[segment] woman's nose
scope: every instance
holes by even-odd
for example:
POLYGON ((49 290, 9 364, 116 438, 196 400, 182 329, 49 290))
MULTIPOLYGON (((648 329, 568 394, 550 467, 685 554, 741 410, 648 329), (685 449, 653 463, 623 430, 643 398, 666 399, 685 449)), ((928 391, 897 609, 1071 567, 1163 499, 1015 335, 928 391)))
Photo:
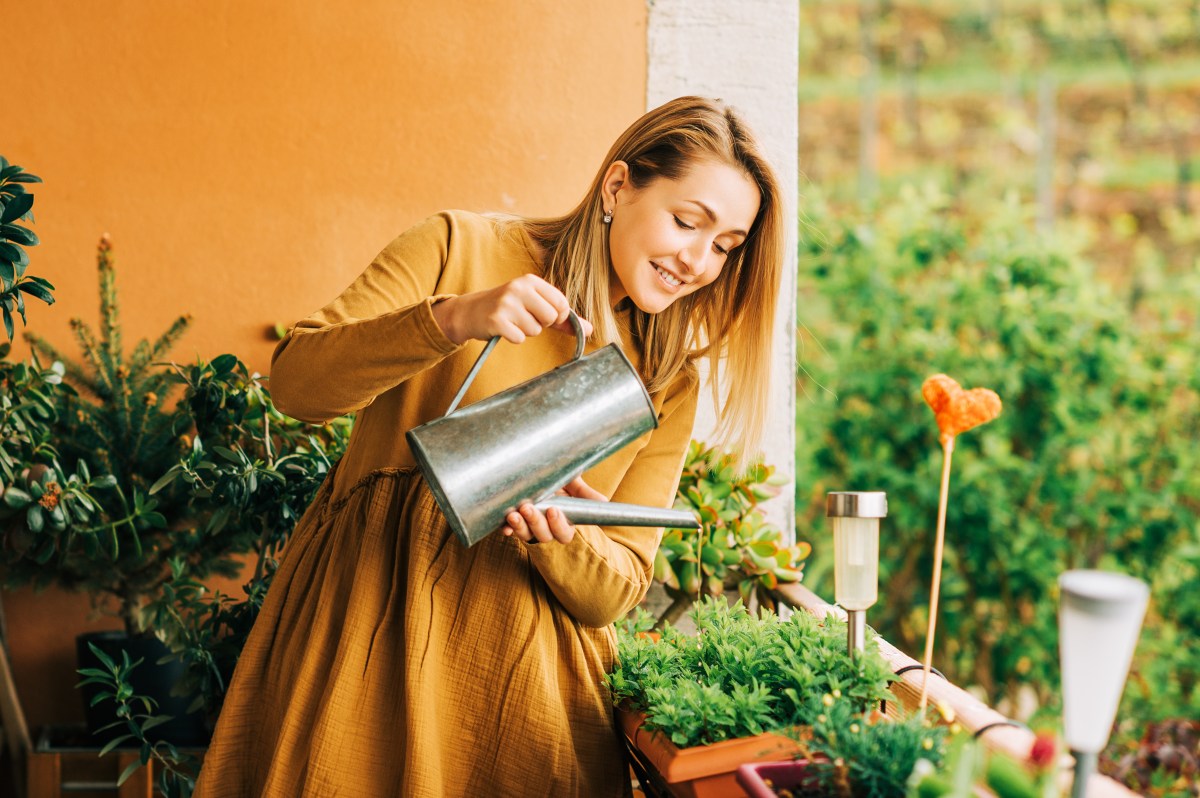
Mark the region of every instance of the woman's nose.
POLYGON ((704 241, 698 241, 690 244, 681 249, 678 255, 678 259, 681 265, 688 274, 693 276, 702 273, 705 267, 706 248, 704 241))

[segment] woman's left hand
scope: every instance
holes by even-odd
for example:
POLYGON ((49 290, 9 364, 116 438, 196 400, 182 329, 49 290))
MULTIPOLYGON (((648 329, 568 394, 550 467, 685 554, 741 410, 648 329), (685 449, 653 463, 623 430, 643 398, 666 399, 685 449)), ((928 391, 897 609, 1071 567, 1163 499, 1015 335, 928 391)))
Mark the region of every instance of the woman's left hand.
MULTIPOLYGON (((559 508, 551 507, 544 514, 535 508, 532 503, 526 502, 506 517, 507 525, 501 529, 504 536, 514 536, 518 539, 528 543, 547 543, 556 541, 565 544, 571 542, 575 534, 575 528, 567 519, 559 508)), ((580 477, 577 477, 557 492, 561 495, 598 501, 608 501, 608 497, 595 490, 580 477)))

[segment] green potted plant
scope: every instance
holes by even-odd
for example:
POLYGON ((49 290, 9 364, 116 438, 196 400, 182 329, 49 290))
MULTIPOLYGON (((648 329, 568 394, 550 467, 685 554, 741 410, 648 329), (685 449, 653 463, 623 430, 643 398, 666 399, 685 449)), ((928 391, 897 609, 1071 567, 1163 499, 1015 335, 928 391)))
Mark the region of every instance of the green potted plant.
POLYGON ((701 530, 666 530, 655 560, 655 578, 663 584, 672 602, 656 622, 658 626, 676 622, 701 595, 718 595, 736 588, 747 604, 757 591, 774 589, 778 583, 800 581, 804 561, 812 549, 805 541, 787 546, 780 530, 767 523, 757 505, 778 493, 780 483, 774 476, 774 468, 757 461, 739 470, 734 454, 694 441, 690 445, 677 494, 676 507, 693 511, 702 522, 701 530))
MULTIPOLYGON (((152 696, 162 713, 178 719, 216 700, 232 667, 219 652, 238 602, 208 596, 200 584, 211 575, 235 576, 242 570, 241 555, 257 551, 259 580, 344 443, 344 426, 312 427, 287 419, 275 410, 261 380, 230 354, 186 368, 160 363, 189 323, 182 316, 156 342, 141 341, 128 355, 122 346, 111 241, 104 237, 98 251, 102 324, 98 335, 78 319, 71 323, 84 355, 74 363, 37 336, 28 335, 34 351, 30 363, 0 365, 0 456, 4 483, 1 578, 6 585, 56 586, 89 593, 100 607, 122 619, 123 630, 79 641, 82 668, 98 670, 90 642, 119 662, 125 649, 144 662, 133 674, 133 692, 152 696), (191 682, 200 690, 171 705, 170 686, 184 678, 182 661, 158 670, 155 664, 196 643, 191 660, 201 666, 191 682), (200 621, 189 620, 189 611, 220 622, 199 645, 200 621), (157 669, 165 689, 155 689, 149 681, 157 669)), ((196 713, 191 724, 156 724, 155 735, 193 743, 204 740, 203 714, 196 713)), ((263 591, 255 587, 236 627, 247 627, 263 591)), ((86 698, 93 729, 106 724, 91 693, 86 698)))
POLYGON ((921 712, 896 720, 879 718, 864 712, 843 698, 830 696, 824 700, 826 707, 813 724, 809 735, 800 741, 798 757, 791 762, 751 763, 740 766, 737 775, 738 782, 752 798, 790 798, 801 795, 838 798, 904 798, 909 792, 914 772, 940 768, 944 756, 947 727, 931 724, 921 712))
POLYGON ((865 712, 892 696, 888 688, 893 677, 886 661, 874 650, 853 659, 846 650, 844 625, 832 618, 823 623, 805 613, 795 613, 785 621, 768 611, 752 615, 742 603, 706 596, 689 613, 697 628, 696 636, 688 636, 669 624, 663 627, 658 641, 641 634, 654 622, 648 614, 640 612, 620 627, 618 637, 618 662, 606 679, 617 713, 617 719, 636 762, 653 771, 652 778, 661 779, 678 796, 738 795, 734 774, 738 765, 753 760, 787 759, 801 750, 790 730, 811 727, 826 710, 825 700, 834 695, 865 712))
MULTIPOLYGON (((190 509, 204 527, 218 529, 232 523, 251 524, 259 536, 252 574, 240 599, 209 591, 174 560, 171 576, 145 607, 145 614, 187 669, 181 683, 213 722, 218 715, 225 690, 273 577, 277 554, 348 441, 352 421, 349 417, 317 428, 277 415, 257 375, 247 375, 244 365, 227 355, 213 361, 175 370, 186 387, 183 400, 194 412, 197 434, 189 451, 150 488, 155 494, 176 483, 188 490, 190 509), (197 443, 206 434, 209 440, 236 441, 236 450, 217 444, 207 448, 197 443), (252 440, 268 460, 251 462, 252 440)), ((120 785, 141 766, 153 760, 158 764, 158 790, 167 797, 186 798, 192 794, 200 763, 195 754, 154 732, 174 719, 172 711, 138 689, 136 673, 147 665, 123 651, 117 657, 93 648, 97 665, 80 670, 91 696, 114 713, 113 734, 103 753, 119 745, 139 748, 141 755, 118 779, 120 785)))

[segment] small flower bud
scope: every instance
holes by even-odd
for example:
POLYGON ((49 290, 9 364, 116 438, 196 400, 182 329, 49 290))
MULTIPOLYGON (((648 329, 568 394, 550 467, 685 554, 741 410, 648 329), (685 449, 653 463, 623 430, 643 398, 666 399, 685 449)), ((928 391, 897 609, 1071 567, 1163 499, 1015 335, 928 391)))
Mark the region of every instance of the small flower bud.
POLYGON ((1054 736, 1049 733, 1041 733, 1036 736, 1028 756, 1030 763, 1041 769, 1053 764, 1056 753, 1056 742, 1054 736))

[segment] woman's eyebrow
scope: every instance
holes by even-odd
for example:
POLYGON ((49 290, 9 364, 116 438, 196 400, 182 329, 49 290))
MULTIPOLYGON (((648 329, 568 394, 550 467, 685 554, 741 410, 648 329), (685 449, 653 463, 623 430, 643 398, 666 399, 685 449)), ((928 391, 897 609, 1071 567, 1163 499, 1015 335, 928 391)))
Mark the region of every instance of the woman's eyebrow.
MULTIPOLYGON (((717 219, 716 215, 710 207, 698 200, 685 200, 700 207, 704 212, 711 222, 716 223, 717 219)), ((736 230, 728 231, 732 234, 740 235, 744 237, 748 236, 746 231, 738 229, 736 230)))

